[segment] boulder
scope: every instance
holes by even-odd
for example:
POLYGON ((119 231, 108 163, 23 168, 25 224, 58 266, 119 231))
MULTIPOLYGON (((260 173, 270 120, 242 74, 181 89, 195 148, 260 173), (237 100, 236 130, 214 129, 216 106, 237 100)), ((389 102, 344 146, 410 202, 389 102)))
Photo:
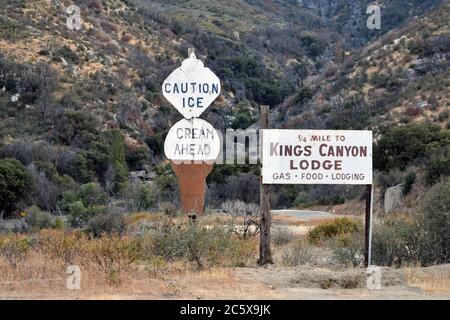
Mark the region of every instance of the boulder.
POLYGON ((392 212, 402 207, 403 203, 403 195, 402 191, 403 187, 402 185, 397 185, 386 190, 384 198, 384 212, 387 214, 392 212))

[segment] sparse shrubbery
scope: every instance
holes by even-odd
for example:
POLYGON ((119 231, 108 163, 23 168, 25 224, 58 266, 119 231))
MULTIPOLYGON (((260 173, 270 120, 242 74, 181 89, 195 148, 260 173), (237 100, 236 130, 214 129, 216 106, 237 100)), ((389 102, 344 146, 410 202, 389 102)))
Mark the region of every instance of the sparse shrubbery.
POLYGON ((136 239, 120 237, 116 235, 90 240, 87 244, 87 258, 90 259, 92 264, 106 274, 108 282, 115 285, 120 285, 122 280, 122 273, 133 270, 138 266, 137 264, 141 258, 140 242, 136 239))
POLYGON ((271 237, 272 240, 275 245, 279 246, 287 244, 291 242, 295 237, 292 231, 290 231, 288 227, 284 226, 277 228, 272 232, 271 237))
POLYGON ((59 259, 65 263, 70 264, 77 263, 81 263, 86 253, 86 249, 87 237, 84 233, 79 231, 75 232, 63 232, 55 230, 44 230, 39 234, 38 243, 38 247, 39 251, 53 259, 59 259))
MULTIPOLYGON (((374 225, 372 249, 373 264, 398 267, 411 264, 431 265, 437 263, 450 263, 450 221, 449 217, 450 199, 450 182, 441 182, 432 187, 421 200, 417 212, 410 216, 393 216, 385 218, 374 225)), ((334 244, 335 259, 344 264, 357 264, 361 261, 364 241, 362 232, 356 232, 350 237, 337 238, 334 244)))
POLYGON ((54 220, 51 214, 47 212, 43 211, 41 211, 38 207, 34 206, 32 207, 25 210, 25 211, 27 215, 25 218, 25 223, 26 221, 27 225, 33 229, 39 229, 37 230, 52 228, 54 225, 54 220))
POLYGON ((295 266, 304 265, 310 263, 312 260, 313 255, 312 254, 312 250, 308 243, 302 239, 297 239, 293 244, 282 256, 282 261, 285 266, 295 266))
POLYGON ((364 237, 361 231, 353 234, 333 239, 330 243, 333 253, 333 257, 335 261, 343 265, 348 266, 355 267, 362 266, 364 258, 364 237))
POLYGON ((126 226, 125 224, 125 220, 122 214, 110 213, 103 214, 98 214, 93 217, 88 221, 85 229, 88 234, 96 238, 100 237, 103 235, 114 235, 112 234, 122 235, 125 231, 126 226))
POLYGON ((153 254, 162 257, 167 261, 173 261, 176 259, 184 259, 195 264, 200 269, 219 265, 224 266, 245 266, 255 258, 255 244, 251 241, 245 241, 234 238, 232 230, 222 226, 206 226, 190 223, 190 224, 179 226, 166 225, 159 229, 152 232, 147 236, 148 241, 151 241, 153 254))
POLYGON ((21 235, 1 236, 0 234, 0 256, 4 257, 9 264, 15 269, 23 260, 25 260, 31 248, 32 244, 32 239, 26 236, 21 235))

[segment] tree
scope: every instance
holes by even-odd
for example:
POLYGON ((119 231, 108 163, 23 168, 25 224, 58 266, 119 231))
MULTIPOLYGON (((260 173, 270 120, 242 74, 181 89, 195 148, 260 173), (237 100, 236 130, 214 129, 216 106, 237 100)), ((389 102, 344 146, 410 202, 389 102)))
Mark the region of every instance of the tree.
POLYGON ((374 150, 375 165, 377 169, 384 170, 388 170, 397 168, 403 170, 409 165, 415 161, 426 157, 430 154, 439 150, 445 146, 450 144, 450 132, 441 130, 438 126, 427 124, 415 124, 415 123, 391 129, 380 139, 374 150))
POLYGON ((436 263, 450 263, 450 181, 438 183, 434 186, 426 193, 421 201, 416 219, 418 221, 419 231, 416 235, 420 240, 419 245, 420 259, 423 264, 428 265, 436 263))
POLYGON ((4 217, 9 215, 16 211, 21 200, 23 200, 28 193, 32 190, 32 177, 21 163, 13 159, 0 160, 0 212, 3 212, 4 217))

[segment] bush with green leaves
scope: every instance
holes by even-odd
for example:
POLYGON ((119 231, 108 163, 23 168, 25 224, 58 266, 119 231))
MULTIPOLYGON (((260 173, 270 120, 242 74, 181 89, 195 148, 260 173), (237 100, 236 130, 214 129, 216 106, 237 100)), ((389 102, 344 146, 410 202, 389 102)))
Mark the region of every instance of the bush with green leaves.
POLYGON ((375 265, 400 267, 409 264, 418 262, 419 258, 417 254, 417 229, 414 221, 411 217, 403 216, 392 216, 384 219, 379 223, 375 224, 373 228, 372 255, 372 260, 375 265))
POLYGON ((432 185, 439 181, 441 179, 450 176, 450 157, 436 157, 431 160, 427 165, 425 169, 425 179, 427 183, 427 184, 432 185))
POLYGON ((450 263, 450 180, 436 184, 426 193, 421 201, 416 218, 418 229, 415 234, 419 240, 418 245, 419 257, 422 264, 429 265, 436 263, 450 263))
POLYGON ((52 215, 50 213, 40 210, 37 206, 33 206, 25 210, 26 214, 25 221, 29 227, 33 229, 37 229, 37 230, 53 228, 54 224, 54 220, 52 215))
POLYGON ((8 216, 18 209, 19 204, 33 188, 33 181, 31 176, 23 165, 15 159, 4 159, 0 161, 0 214, 3 213, 3 216, 8 216))
POLYGON ((130 170, 134 171, 138 170, 142 170, 143 166, 149 161, 150 155, 150 148, 145 145, 146 146, 142 146, 135 149, 127 149, 126 154, 126 161, 130 170))
POLYGON ((411 172, 407 174, 404 180, 404 182, 402 190, 403 195, 406 195, 411 191, 412 187, 416 180, 417 176, 417 175, 415 172, 411 172))
POLYGON ((106 206, 108 199, 108 197, 101 187, 101 186, 95 183, 89 183, 84 185, 83 185, 76 191, 67 191, 62 194, 62 198, 60 201, 60 207, 63 212, 69 216, 70 224, 74 227, 83 227, 89 220, 89 219, 98 214, 106 212, 106 206))
POLYGON ((125 193, 125 195, 129 212, 139 212, 148 210, 152 208, 156 207, 157 201, 156 188, 151 184, 143 183, 140 181, 135 182, 130 182, 125 193))
POLYGON ((316 244, 324 243, 329 240, 337 237, 341 237, 345 236, 350 235, 362 229, 361 223, 359 223, 349 218, 345 217, 343 218, 337 218, 331 221, 322 223, 312 229, 308 234, 308 239, 311 243, 316 244))
POLYGON ((147 137, 145 140, 146 143, 153 154, 155 156, 159 156, 163 154, 164 150, 164 135, 162 134, 155 134, 157 135, 147 137))
POLYGON ((243 101, 236 105, 235 110, 235 117, 231 125, 232 129, 246 129, 254 123, 255 123, 257 119, 256 119, 255 115, 252 114, 251 109, 251 104, 247 101, 243 101))
POLYGON ((355 267, 362 266, 364 258, 364 236, 362 232, 357 232, 350 235, 346 235, 341 237, 335 238, 330 241, 330 245, 333 253, 333 259, 337 262, 345 266, 355 267))
MULTIPOLYGON (((438 183, 429 190, 419 202, 418 211, 412 215, 399 215, 386 217, 373 226, 372 257, 373 263, 377 265, 400 267, 404 265, 417 264, 426 266, 436 264, 450 263, 450 181, 438 183)), ((333 250, 338 261, 345 264, 355 264, 354 255, 361 256, 363 251, 364 237, 362 232, 357 232, 351 237, 338 238, 334 241, 333 250)))
POLYGON ((434 153, 440 150, 444 147, 450 145, 450 132, 442 129, 437 126, 429 124, 419 124, 413 123, 407 125, 391 128, 384 134, 374 148, 374 162, 377 169, 384 170, 389 170, 397 168, 403 170, 409 165, 434 153))
POLYGON ((99 214, 91 218, 88 222, 85 228, 86 232, 93 237, 98 238, 104 235, 122 235, 125 231, 126 226, 124 216, 118 213, 107 213, 103 214, 99 214))

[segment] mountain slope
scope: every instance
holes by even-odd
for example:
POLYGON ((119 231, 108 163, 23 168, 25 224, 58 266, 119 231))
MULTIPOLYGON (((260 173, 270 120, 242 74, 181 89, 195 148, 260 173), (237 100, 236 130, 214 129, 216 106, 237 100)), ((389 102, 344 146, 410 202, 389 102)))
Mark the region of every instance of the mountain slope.
POLYGON ((307 88, 292 98, 280 108, 279 120, 281 125, 288 127, 355 128, 371 127, 375 129, 381 124, 389 127, 400 122, 419 121, 427 119, 444 127, 448 126, 450 85, 449 81, 450 29, 446 18, 450 13, 450 5, 447 4, 419 19, 415 20, 375 41, 361 51, 350 56, 343 64, 337 65, 330 63, 326 71, 319 76, 309 80, 307 88))

